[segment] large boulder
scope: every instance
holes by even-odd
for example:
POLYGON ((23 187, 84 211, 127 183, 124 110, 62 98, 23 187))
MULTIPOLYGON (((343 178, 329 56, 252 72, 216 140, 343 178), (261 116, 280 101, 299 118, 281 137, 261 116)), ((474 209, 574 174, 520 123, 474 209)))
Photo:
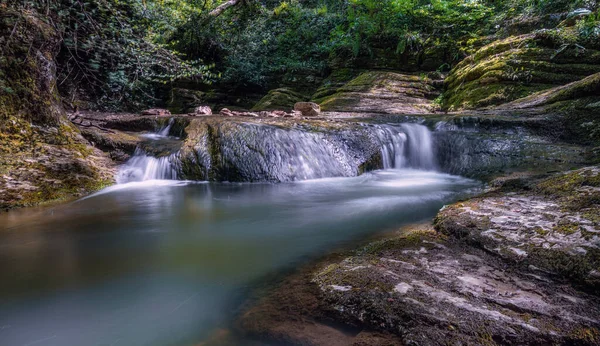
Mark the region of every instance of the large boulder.
POLYGON ((419 114, 431 112, 434 108, 433 100, 437 95, 430 79, 422 76, 383 71, 368 71, 362 73, 341 87, 332 95, 312 99, 320 105, 323 111, 334 112, 351 112, 397 114, 419 114))
POLYGON ((503 104, 537 92, 576 81, 592 74, 600 72, 600 47, 592 45, 583 50, 572 27, 552 30, 542 30, 532 34, 514 36, 488 44, 455 66, 446 80, 446 91, 444 95, 444 106, 452 110, 478 108, 503 104))

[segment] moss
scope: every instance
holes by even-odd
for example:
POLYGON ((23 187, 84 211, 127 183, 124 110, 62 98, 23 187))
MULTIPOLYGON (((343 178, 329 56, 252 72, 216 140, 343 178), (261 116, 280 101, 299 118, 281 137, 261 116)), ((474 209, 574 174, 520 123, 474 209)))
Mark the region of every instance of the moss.
POLYGON ((284 110, 291 111, 294 107, 295 103, 305 101, 309 98, 305 96, 292 90, 285 88, 281 88, 272 90, 255 105, 252 109, 253 111, 272 110, 284 110))
MULTIPOLYGON (((523 35, 509 38, 495 42, 484 47, 471 56, 465 59, 454 68, 446 80, 447 90, 445 94, 443 107, 450 109, 477 108, 506 103, 542 90, 572 82, 600 71, 599 58, 600 52, 592 50, 579 52, 575 49, 566 49, 557 54, 555 42, 542 35, 523 35)), ((593 88, 588 88, 590 94, 596 92, 593 88)))
POLYGON ((582 342, 586 344, 600 344, 600 332, 597 328, 589 327, 579 327, 571 332, 569 336, 573 341, 582 342))
POLYGON ((564 220, 560 221, 557 226, 553 229, 554 231, 564 235, 570 235, 574 234, 580 230, 580 225, 576 223, 571 223, 564 220))
POLYGON ((427 249, 432 249, 436 245, 429 242, 445 240, 445 236, 436 232, 432 229, 411 229, 401 236, 370 243, 358 251, 359 256, 367 254, 372 255, 378 255, 385 251, 396 249, 402 249, 419 248, 423 247, 427 249))
MULTIPOLYGON (((545 195, 549 195, 561 197, 570 197, 576 194, 577 190, 583 187, 589 186, 592 187, 600 187, 600 171, 589 169, 583 169, 559 175, 545 180, 537 184, 535 188, 536 191, 545 195)), ((578 193, 576 197, 581 197, 578 193)))

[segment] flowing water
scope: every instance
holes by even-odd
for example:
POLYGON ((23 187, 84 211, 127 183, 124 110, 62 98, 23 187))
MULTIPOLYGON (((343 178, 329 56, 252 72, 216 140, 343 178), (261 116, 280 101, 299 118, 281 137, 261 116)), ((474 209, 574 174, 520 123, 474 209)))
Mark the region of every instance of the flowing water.
MULTIPOLYGON (((478 188, 479 184, 471 180, 432 171, 408 169, 389 169, 373 172, 357 177, 342 177, 273 184, 183 182, 174 180, 147 180, 151 178, 176 178, 168 162, 169 156, 159 160, 139 152, 124 169, 138 168, 137 181, 116 185, 82 200, 48 209, 16 211, 0 215, 0 345, 190 345, 199 343, 214 334, 216 330, 230 326, 243 301, 253 289, 264 284, 266 278, 298 266, 335 248, 347 247, 370 235, 413 222, 431 218, 444 205, 478 188)), ((399 139, 381 151, 387 155, 387 167, 434 167, 433 153, 421 153, 418 144, 430 145, 430 138, 412 127, 417 133, 387 129, 380 134, 384 140, 388 136, 399 139)))

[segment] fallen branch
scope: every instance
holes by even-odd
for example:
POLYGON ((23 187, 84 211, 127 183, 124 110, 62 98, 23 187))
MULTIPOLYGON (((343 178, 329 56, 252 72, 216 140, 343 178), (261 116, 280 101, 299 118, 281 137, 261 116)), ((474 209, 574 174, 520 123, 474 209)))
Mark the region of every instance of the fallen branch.
POLYGON ((85 127, 90 128, 97 128, 104 132, 113 133, 117 133, 109 129, 101 127, 101 126, 95 124, 88 120, 88 124, 83 124, 84 118, 78 115, 79 114, 75 114, 71 116, 70 115, 69 119, 71 122, 77 126, 85 127), (78 122, 75 121, 79 119, 80 121, 78 122))

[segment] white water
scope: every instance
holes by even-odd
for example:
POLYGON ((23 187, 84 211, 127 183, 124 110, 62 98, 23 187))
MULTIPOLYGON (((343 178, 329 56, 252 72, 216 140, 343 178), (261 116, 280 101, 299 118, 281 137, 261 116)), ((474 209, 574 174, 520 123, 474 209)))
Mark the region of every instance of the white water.
POLYGON ((177 161, 177 154, 172 154, 168 156, 157 158, 150 156, 141 149, 137 148, 135 152, 134 156, 125 164, 119 169, 116 179, 118 184, 152 180, 177 180, 177 172, 175 168, 177 161))
MULTIPOLYGON (((270 128, 262 128, 266 142, 258 145, 266 148, 270 155, 267 159, 272 160, 273 172, 283 172, 282 167, 288 167, 289 172, 284 172, 295 180, 302 180, 332 177, 352 176, 356 174, 348 162, 348 158, 344 149, 330 146, 320 135, 298 131, 270 131, 270 128)), ((378 125, 373 127, 381 146, 383 169, 406 169, 435 170, 436 162, 433 151, 433 139, 430 131, 426 126, 412 123, 396 125, 378 125)), ((120 168, 116 179, 118 184, 152 180, 178 180, 177 171, 179 160, 177 153, 158 158, 149 155, 143 150, 138 148, 132 158, 120 168)), ((172 118, 168 125, 156 133, 144 136, 152 140, 167 140, 173 122, 172 118)), ((264 157, 257 157, 256 160, 265 159, 264 157)), ((247 160, 238 164, 248 164, 247 160)))
POLYGON ((433 140, 430 130, 425 126, 418 124, 406 123, 399 126, 384 125, 378 128, 377 134, 382 145, 381 151, 384 169, 390 169, 413 168, 427 170, 435 170, 436 164, 433 149, 433 140))

